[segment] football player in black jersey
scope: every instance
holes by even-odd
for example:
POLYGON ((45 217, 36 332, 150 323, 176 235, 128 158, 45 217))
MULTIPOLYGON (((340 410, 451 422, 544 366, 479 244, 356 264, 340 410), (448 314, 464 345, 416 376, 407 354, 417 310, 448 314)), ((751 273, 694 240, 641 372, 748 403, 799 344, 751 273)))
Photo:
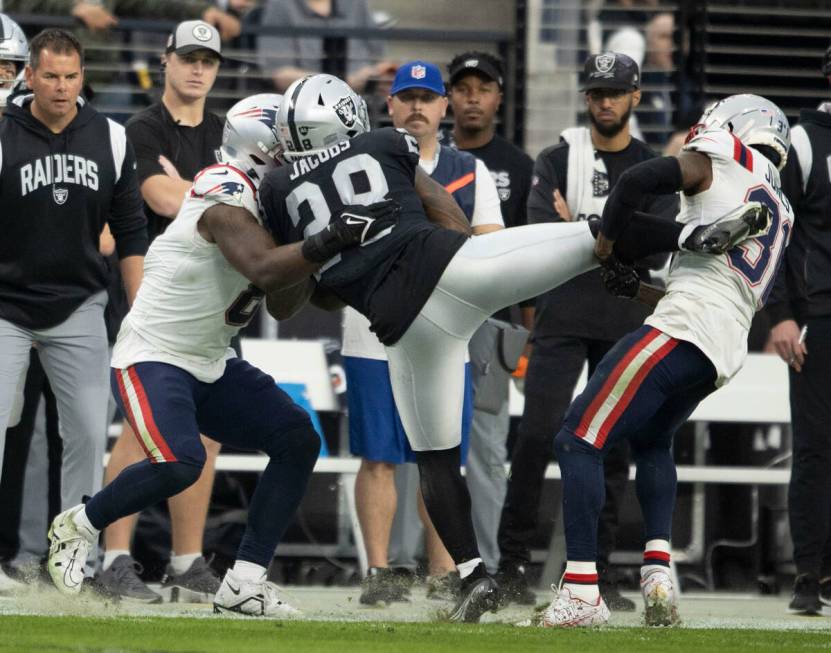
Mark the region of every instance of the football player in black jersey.
MULTIPOLYGON (((386 128, 370 132, 365 103, 342 81, 330 75, 315 75, 296 81, 286 92, 276 121, 288 164, 267 173, 259 192, 267 224, 278 244, 304 241, 304 256, 328 257, 310 285, 316 285, 311 300, 324 307, 348 304, 366 316, 388 354, 394 398, 420 470, 421 487, 427 509, 462 578, 462 596, 449 617, 453 620, 476 622, 483 612, 497 608, 496 585, 482 563, 472 525, 469 493, 460 472, 460 434, 465 358, 469 338, 488 316, 501 308, 535 296, 597 266, 591 227, 586 222, 530 225, 469 238, 469 223, 450 195, 418 168, 417 141, 401 130, 386 128), (402 207, 395 227, 331 257, 326 251, 325 241, 330 218, 344 206, 368 204, 391 198, 402 207), (319 251, 310 251, 315 242, 322 244, 319 251)), ((679 225, 654 234, 664 219, 650 224, 650 238, 632 238, 641 248, 678 249, 679 225)))

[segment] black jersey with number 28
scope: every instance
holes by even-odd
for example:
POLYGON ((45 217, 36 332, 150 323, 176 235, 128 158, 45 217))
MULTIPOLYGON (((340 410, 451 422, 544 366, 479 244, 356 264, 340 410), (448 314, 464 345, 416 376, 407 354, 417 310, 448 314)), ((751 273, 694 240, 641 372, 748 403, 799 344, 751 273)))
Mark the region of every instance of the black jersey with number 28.
POLYGON ((395 344, 423 306, 450 260, 465 241, 465 236, 429 222, 414 187, 414 181, 419 156, 416 140, 402 131, 385 127, 333 145, 327 151, 309 156, 269 172, 260 186, 260 199, 268 227, 279 245, 297 242, 322 230, 343 206, 353 204, 367 205, 390 197, 402 206, 399 221, 389 234, 361 246, 348 249, 328 261, 318 273, 318 282, 368 318, 375 333, 385 345, 395 344))

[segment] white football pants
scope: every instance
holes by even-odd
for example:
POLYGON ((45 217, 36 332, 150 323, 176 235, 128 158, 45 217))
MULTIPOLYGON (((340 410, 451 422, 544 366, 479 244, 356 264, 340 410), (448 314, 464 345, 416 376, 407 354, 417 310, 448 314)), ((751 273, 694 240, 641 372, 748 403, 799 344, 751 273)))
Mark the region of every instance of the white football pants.
POLYGON ((482 323, 497 310, 537 296, 600 265, 593 253, 595 241, 586 222, 537 224, 508 229, 470 238, 453 257, 419 315, 395 345, 386 347, 394 399, 413 451, 444 450, 459 446, 464 384, 465 356, 470 338, 482 323))

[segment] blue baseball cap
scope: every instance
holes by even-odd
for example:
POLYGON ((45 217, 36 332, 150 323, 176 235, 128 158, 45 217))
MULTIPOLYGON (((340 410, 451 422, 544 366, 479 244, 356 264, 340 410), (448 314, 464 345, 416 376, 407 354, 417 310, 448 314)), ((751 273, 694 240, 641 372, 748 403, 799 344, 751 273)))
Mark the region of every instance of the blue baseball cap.
POLYGON ((419 88, 428 90, 442 96, 447 94, 440 69, 434 64, 423 60, 414 60, 401 65, 397 71, 391 89, 391 95, 395 95, 404 90, 412 88, 419 88))

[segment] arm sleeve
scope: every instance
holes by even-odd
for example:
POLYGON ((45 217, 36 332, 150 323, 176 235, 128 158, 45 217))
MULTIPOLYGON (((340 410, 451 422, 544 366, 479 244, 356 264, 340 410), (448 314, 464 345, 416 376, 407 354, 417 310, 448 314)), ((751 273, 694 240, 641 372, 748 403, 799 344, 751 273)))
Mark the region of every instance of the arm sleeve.
POLYGON ((682 176, 679 160, 675 157, 658 157, 641 162, 625 171, 620 177, 612 190, 604 207, 600 232, 610 240, 616 240, 629 223, 634 212, 640 208, 647 195, 676 193, 682 189, 682 176))
POLYGON ((534 165, 534 170, 527 202, 527 222, 530 224, 544 222, 558 222, 563 220, 555 211, 553 203, 553 192, 556 187, 561 193, 565 194, 565 180, 564 176, 557 174, 550 151, 546 150, 539 155, 534 165))
MULTIPOLYGON (((669 234, 676 231, 679 235, 682 228, 681 224, 674 222, 679 209, 679 198, 677 194, 649 196, 644 205, 644 212, 649 214, 658 216, 667 222, 665 229, 669 234), (668 225, 678 225, 672 227, 668 225)), ((637 261, 637 267, 655 270, 661 269, 666 264, 669 254, 663 253, 655 253, 647 256, 637 261)), ((678 247, 673 247, 670 251, 674 251, 678 247)), ((677 235, 674 241, 677 245, 677 235)))
MULTIPOLYGON (((765 309, 770 319, 772 326, 789 319, 794 319, 794 312, 791 304, 787 281, 790 255, 790 249, 785 249, 780 267, 778 271, 765 309)), ((804 185, 802 175, 803 163, 800 159, 801 154, 792 146, 788 155, 788 160, 780 176, 783 192, 795 210, 803 196, 804 185)))
POLYGON ((495 183, 487 167, 481 160, 476 159, 476 180, 474 204, 471 226, 476 226, 490 224, 496 224, 505 227, 501 211, 501 204, 495 183))
POLYGON ((136 159, 136 169, 139 186, 152 175, 166 174, 158 160, 161 151, 161 145, 159 141, 159 134, 147 123, 143 121, 136 121, 128 124, 126 128, 128 139, 133 147, 136 159))
POLYGON ((148 247, 147 221, 142 208, 143 204, 137 179, 135 154, 129 141, 126 141, 126 151, 122 165, 120 177, 115 186, 111 202, 109 222, 111 231, 116 241, 116 247, 120 260, 129 256, 144 255, 148 247))

